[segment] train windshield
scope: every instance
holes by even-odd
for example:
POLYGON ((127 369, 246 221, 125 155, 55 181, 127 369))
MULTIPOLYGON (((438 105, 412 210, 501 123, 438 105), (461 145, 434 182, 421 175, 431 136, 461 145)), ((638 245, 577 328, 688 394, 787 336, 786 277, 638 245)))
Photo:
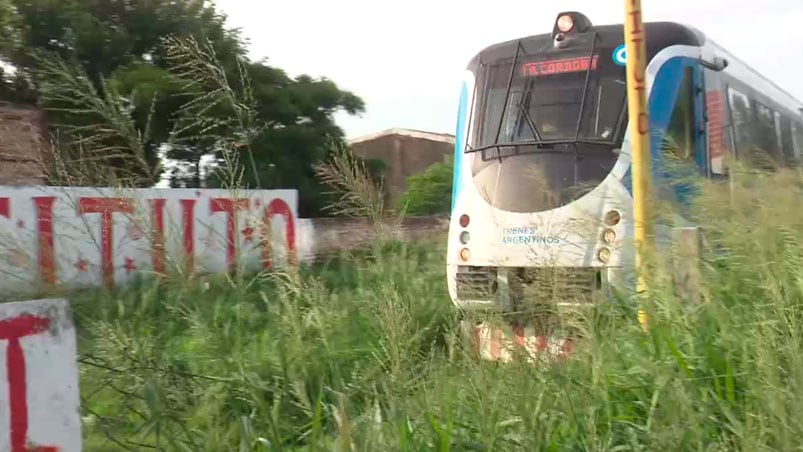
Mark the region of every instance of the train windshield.
POLYGON ((475 182, 491 204, 503 210, 519 212, 536 212, 559 207, 579 198, 599 184, 610 172, 617 159, 616 149, 620 146, 626 124, 626 92, 624 67, 614 64, 610 57, 613 49, 599 47, 594 55, 553 56, 520 54, 516 57, 480 67, 478 74, 477 112, 474 124, 475 132, 467 150, 474 155, 472 167, 475 182))

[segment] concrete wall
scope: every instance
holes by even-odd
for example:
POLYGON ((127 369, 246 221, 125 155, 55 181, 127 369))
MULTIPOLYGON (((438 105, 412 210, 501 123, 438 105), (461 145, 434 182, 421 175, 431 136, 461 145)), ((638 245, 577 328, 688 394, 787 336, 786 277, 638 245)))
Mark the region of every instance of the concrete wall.
POLYGON ((297 247, 296 224, 298 220, 296 190, 242 190, 235 193, 219 189, 119 189, 95 187, 41 187, 0 186, 0 295, 29 294, 44 286, 80 289, 93 287, 123 285, 134 281, 140 273, 162 273, 180 267, 184 272, 223 273, 233 266, 242 266, 247 270, 283 266, 297 247))
MULTIPOLYGON (((311 263, 330 254, 367 245, 378 236, 376 229, 368 220, 341 218, 298 219, 296 190, 242 190, 235 193, 217 189, 145 189, 123 190, 95 187, 41 187, 0 186, 0 295, 13 296, 36 293, 43 287, 76 289, 129 284, 141 274, 165 273, 177 268, 201 274, 223 273, 235 266, 249 271, 282 267, 291 261, 311 263)), ((386 223, 379 228, 386 237, 410 241, 433 239, 444 240, 449 221, 443 218, 407 218, 399 224, 386 223)))
POLYGON ((46 168, 49 164, 46 152, 46 129, 44 113, 34 107, 9 103, 0 101, 0 185, 35 185, 44 184, 46 180, 46 168))
MULTIPOLYGON (((368 245, 378 237, 377 228, 367 220, 344 218, 316 218, 314 219, 299 219, 297 232, 298 236, 298 252, 299 258, 308 263, 315 262, 343 251, 354 250, 368 245)), ((414 242, 435 240, 445 240, 448 229, 448 218, 437 217, 404 218, 399 225, 389 221, 382 224, 382 229, 388 232, 385 236, 408 242, 414 242)))

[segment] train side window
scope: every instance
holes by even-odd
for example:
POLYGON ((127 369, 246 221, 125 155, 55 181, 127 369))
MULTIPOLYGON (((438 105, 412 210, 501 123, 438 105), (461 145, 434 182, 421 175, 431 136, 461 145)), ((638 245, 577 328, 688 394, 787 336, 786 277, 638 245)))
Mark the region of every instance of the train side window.
POLYGON ((776 122, 778 130, 778 134, 781 146, 781 152, 787 166, 795 166, 797 165, 793 139, 792 123, 785 117, 776 112, 776 122))
POLYGON ((780 165, 784 161, 780 151, 778 132, 776 127, 774 112, 769 108, 760 102, 755 101, 755 113, 756 115, 754 143, 759 150, 761 161, 767 158, 771 159, 765 164, 776 166, 780 165))
POLYGON ((793 130, 792 137, 793 142, 793 146, 795 150, 795 158, 799 165, 803 160, 803 123, 797 123, 792 126, 793 130))
POLYGON ((692 67, 686 67, 684 73, 675 103, 674 109, 662 144, 662 155, 667 159, 669 164, 695 164, 696 144, 694 101, 694 73, 692 67))
POLYGON ((742 162, 757 169, 771 171, 777 167, 777 136, 771 110, 751 100, 745 95, 730 87, 729 88, 729 106, 734 127, 734 132, 736 156, 742 162))

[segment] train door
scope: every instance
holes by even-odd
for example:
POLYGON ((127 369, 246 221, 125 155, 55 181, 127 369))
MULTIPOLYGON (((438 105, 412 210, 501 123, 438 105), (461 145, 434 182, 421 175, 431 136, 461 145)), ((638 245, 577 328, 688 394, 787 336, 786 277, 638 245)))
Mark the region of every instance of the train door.
POLYGON ((661 199, 678 202, 682 206, 687 206, 691 196, 696 192, 695 188, 699 178, 708 176, 710 167, 707 142, 705 80, 703 70, 697 59, 689 57, 676 57, 668 60, 661 67, 655 77, 650 95, 651 143, 654 175, 661 199))
POLYGON ((727 177, 726 158, 733 154, 732 129, 728 115, 726 90, 720 72, 715 71, 707 68, 703 68, 705 95, 705 111, 704 118, 707 137, 707 147, 708 163, 707 176, 714 180, 722 180, 727 177))

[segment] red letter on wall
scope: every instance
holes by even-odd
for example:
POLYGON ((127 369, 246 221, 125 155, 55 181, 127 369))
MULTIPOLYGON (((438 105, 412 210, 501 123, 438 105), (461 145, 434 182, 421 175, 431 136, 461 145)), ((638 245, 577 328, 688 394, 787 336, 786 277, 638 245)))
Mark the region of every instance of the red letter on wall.
POLYGON ((79 214, 94 213, 101 213, 101 247, 103 276, 104 284, 110 287, 114 285, 113 244, 113 234, 112 225, 113 213, 133 213, 133 204, 130 199, 118 198, 79 198, 79 214))
POLYGON ((153 236, 152 241, 152 262, 154 273, 163 274, 166 268, 165 263, 165 243, 164 220, 164 215, 165 199, 150 199, 152 218, 152 232, 153 236))
POLYGON ((279 198, 276 198, 271 201, 265 210, 263 227, 262 256, 263 267, 268 270, 272 265, 270 254, 270 241, 269 237, 271 229, 271 220, 276 215, 280 215, 285 217, 286 223, 285 231, 288 248, 290 264, 296 264, 295 235, 295 227, 293 214, 286 202, 279 198))
POLYGON ((41 278, 47 284, 52 285, 56 284, 55 265, 54 231, 53 228, 53 207, 57 197, 34 197, 33 199, 36 211, 37 221, 38 247, 38 262, 41 278))
POLYGON ((11 219, 10 218, 10 198, 6 197, 2 197, 4 198, 0 198, 0 216, 11 219))
POLYGON ((194 230, 195 219, 194 212, 194 207, 197 201, 193 199, 184 199, 180 201, 182 206, 182 222, 184 233, 184 250, 185 254, 186 270, 188 273, 192 273, 194 266, 194 243, 195 239, 194 230))
POLYGON ((246 198, 233 199, 227 198, 214 198, 210 200, 210 209, 212 213, 223 212, 227 213, 227 228, 226 232, 227 242, 227 264, 231 270, 236 260, 236 211, 247 211, 250 206, 250 200, 246 198))
POLYGON ((20 342, 20 338, 39 334, 47 330, 50 324, 50 319, 28 315, 23 315, 18 317, 0 321, 0 340, 7 340, 8 344, 6 348, 6 367, 8 386, 8 394, 10 417, 10 436, 11 452, 57 452, 58 448, 49 446, 28 448, 28 418, 26 368, 25 357, 20 342))

